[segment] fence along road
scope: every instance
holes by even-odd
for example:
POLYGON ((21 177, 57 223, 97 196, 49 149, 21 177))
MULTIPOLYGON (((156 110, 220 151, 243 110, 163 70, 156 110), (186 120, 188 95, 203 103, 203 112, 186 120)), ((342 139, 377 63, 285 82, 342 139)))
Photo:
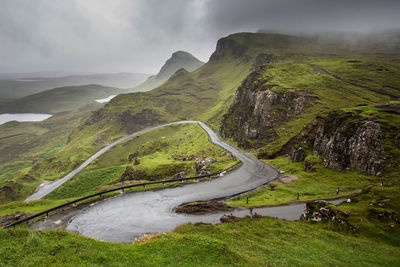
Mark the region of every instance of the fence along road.
MULTIPOLYGON (((124 194, 98 202, 94 205, 84 209, 68 222, 66 230, 101 240, 124 243, 132 242, 138 237, 150 233, 157 233, 171 231, 178 225, 188 222, 204 221, 204 218, 173 213, 173 208, 181 204, 196 201, 203 201, 231 196, 254 189, 273 180, 278 176, 278 172, 270 166, 220 140, 216 133, 203 123, 196 121, 181 121, 146 129, 117 140, 114 145, 142 132, 174 124, 189 123, 197 123, 208 133, 210 142, 223 148, 231 153, 242 162, 242 166, 217 179, 186 185, 181 187, 164 189, 155 191, 149 191, 124 194)), ((40 228, 40 222, 37 227, 40 228)))
POLYGON ((178 122, 174 122, 148 128, 142 130, 123 137, 106 146, 97 152, 77 168, 62 178, 53 182, 46 184, 41 187, 34 193, 28 197, 25 201, 26 202, 42 198, 56 189, 64 183, 73 177, 81 171, 86 167, 93 161, 113 147, 122 142, 137 135, 141 134, 145 132, 171 125, 177 124, 194 123, 199 123, 196 121, 180 121, 178 122))

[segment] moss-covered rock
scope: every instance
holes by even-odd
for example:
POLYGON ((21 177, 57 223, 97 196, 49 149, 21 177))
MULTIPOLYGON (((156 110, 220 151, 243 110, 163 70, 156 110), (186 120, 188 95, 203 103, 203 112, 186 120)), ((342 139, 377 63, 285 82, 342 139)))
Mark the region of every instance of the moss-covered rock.
POLYGON ((281 88, 277 85, 270 85, 268 82, 269 78, 267 69, 272 67, 263 64, 263 68, 259 68, 248 75, 236 92, 235 100, 230 107, 228 112, 222 117, 220 133, 225 138, 232 138, 237 142, 239 146, 247 148, 250 147, 260 148, 264 144, 278 137, 274 127, 280 125, 296 116, 303 114, 307 105, 309 105, 316 98, 303 91, 290 88, 281 88))

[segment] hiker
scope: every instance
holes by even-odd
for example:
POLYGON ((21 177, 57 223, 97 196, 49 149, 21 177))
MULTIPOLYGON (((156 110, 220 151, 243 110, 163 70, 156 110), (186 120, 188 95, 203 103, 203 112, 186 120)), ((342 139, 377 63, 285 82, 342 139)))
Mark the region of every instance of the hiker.
POLYGON ((299 193, 297 193, 297 200, 299 200, 299 193))
POLYGON ((338 186, 336 192, 337 196, 338 195, 340 190, 338 186))

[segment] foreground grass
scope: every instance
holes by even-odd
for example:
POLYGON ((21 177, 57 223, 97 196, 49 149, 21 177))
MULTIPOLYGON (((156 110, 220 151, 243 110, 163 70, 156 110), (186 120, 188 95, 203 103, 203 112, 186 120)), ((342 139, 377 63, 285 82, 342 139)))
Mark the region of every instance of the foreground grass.
POLYGON ((98 241, 61 231, 4 230, 0 230, 0 266, 61 266, 93 266, 97 265, 116 266, 219 266, 223 265, 234 266, 241 266, 245 265, 258 266, 270 265, 275 266, 301 265, 310 266, 342 265, 351 266, 397 266, 400 262, 400 252, 398 248, 355 237, 344 235, 326 230, 300 222, 288 222, 270 218, 244 219, 239 222, 220 225, 216 226, 204 224, 188 224, 178 227, 174 232, 160 235, 142 244, 123 245, 98 241))

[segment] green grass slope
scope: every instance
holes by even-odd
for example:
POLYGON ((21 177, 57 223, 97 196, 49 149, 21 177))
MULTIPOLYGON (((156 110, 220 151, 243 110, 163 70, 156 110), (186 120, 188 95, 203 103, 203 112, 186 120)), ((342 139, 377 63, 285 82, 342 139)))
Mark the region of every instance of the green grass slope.
POLYGON ((179 227, 172 233, 163 234, 141 244, 124 245, 98 241, 61 231, 0 230, 0 265, 5 266, 36 266, 40 265, 53 266, 65 265, 70 266, 96 266, 100 265, 113 266, 264 266, 291 266, 295 265, 308 266, 335 266, 339 265, 354 266, 395 266, 399 264, 400 255, 398 249, 366 239, 352 237, 329 231, 300 222, 292 223, 269 218, 260 218, 256 219, 245 219, 235 223, 228 223, 216 226, 204 224, 187 224, 179 227))
POLYGON ((68 137, 71 133, 73 129, 89 116, 91 110, 96 109, 98 105, 85 106, 85 107, 73 112, 65 112, 59 113, 44 121, 40 122, 10 122, 0 126, 0 189, 0 202, 7 202, 11 200, 21 199, 32 192, 38 181, 37 175, 41 173, 40 169, 36 174, 31 173, 33 166, 47 159, 51 158, 65 147, 68 142, 68 137))

